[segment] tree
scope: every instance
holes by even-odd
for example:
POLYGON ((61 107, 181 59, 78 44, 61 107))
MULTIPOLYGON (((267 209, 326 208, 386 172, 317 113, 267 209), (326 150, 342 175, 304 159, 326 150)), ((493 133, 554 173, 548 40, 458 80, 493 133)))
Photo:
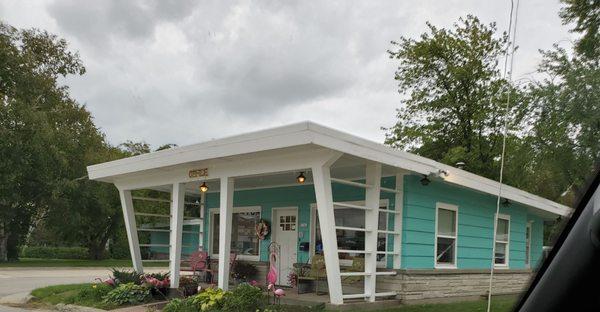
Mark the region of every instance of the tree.
POLYGON ((566 6, 562 8, 559 14, 565 25, 575 23, 575 27, 571 30, 584 35, 575 43, 575 49, 578 54, 589 59, 596 59, 596 62, 600 56, 600 0, 561 0, 566 6))
POLYGON ((600 161, 600 35, 599 31, 600 21, 600 1, 564 0, 565 5, 560 12, 564 24, 575 23, 574 31, 584 35, 574 43, 575 53, 571 54, 556 44, 551 51, 541 51, 543 59, 537 71, 546 78, 531 83, 529 94, 532 103, 533 125, 527 142, 536 152, 530 154, 537 182, 531 180, 532 188, 548 197, 568 204, 572 204, 584 182, 593 169, 594 163, 600 161))
POLYGON ((396 49, 388 51, 391 58, 400 61, 395 77, 399 84, 399 91, 404 97, 401 108, 397 110, 398 121, 392 128, 383 128, 387 131, 385 143, 395 147, 407 149, 420 155, 453 165, 459 161, 465 162, 469 171, 492 178, 497 178, 502 137, 504 108, 508 91, 512 93, 511 107, 508 113, 511 129, 509 146, 517 145, 519 125, 525 116, 526 107, 521 100, 521 90, 511 87, 501 76, 498 61, 505 52, 509 38, 506 33, 498 34, 495 23, 486 25, 480 22, 478 18, 470 15, 462 19, 451 29, 440 29, 427 22, 429 31, 421 35, 418 40, 402 37, 399 42, 392 42, 396 49))
POLYGON ((93 124, 88 112, 69 98, 66 87, 58 85, 57 80, 60 76, 83 74, 85 70, 77 55, 68 51, 66 42, 47 33, 33 30, 20 31, 0 22, 0 138, 0 220, 0 261, 16 257, 17 248, 28 231, 32 216, 40 209, 46 209, 57 196, 56 188, 66 178, 71 179, 76 177, 77 168, 69 165, 71 158, 82 157, 81 153, 75 153, 97 130, 93 124))
POLYGON ((19 246, 23 243, 30 229, 41 222, 65 241, 89 247, 93 257, 98 258, 98 250, 104 249, 107 234, 119 224, 121 216, 116 190, 112 186, 87 180, 86 165, 119 158, 127 155, 106 143, 104 136, 96 127, 89 112, 70 97, 67 87, 58 83, 59 77, 85 74, 85 69, 78 55, 68 50, 67 42, 46 32, 35 30, 18 30, 8 25, 0 23, 0 138, 0 230, 0 261, 17 258, 19 246))

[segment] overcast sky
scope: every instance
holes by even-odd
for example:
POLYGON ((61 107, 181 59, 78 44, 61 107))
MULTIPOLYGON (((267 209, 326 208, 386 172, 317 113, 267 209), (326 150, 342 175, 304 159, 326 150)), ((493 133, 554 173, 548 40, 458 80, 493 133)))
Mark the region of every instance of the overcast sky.
MULTIPOLYGON (((496 21, 500 30, 507 30, 510 1, 286 1, 248 1, 236 3, 232 1, 80 1, 76 0, 50 1, 3 0, 0 4, 0 19, 16 27, 45 29, 67 39, 72 49, 78 50, 87 70, 86 75, 66 80, 73 96, 91 111, 97 124, 114 145, 126 140, 145 141, 156 147, 167 142, 184 145, 244 132, 306 120, 310 120, 380 142, 385 138, 379 127, 393 125, 400 98, 394 79, 395 63, 386 53, 391 41, 404 36, 417 36, 426 30, 426 20, 441 28, 449 26, 462 16, 472 13, 487 23, 496 21)), ((558 18, 559 0, 520 0, 517 43, 520 47, 515 57, 515 77, 520 78, 533 72, 540 59, 538 49, 549 49, 556 41, 567 47, 573 36, 558 18)))

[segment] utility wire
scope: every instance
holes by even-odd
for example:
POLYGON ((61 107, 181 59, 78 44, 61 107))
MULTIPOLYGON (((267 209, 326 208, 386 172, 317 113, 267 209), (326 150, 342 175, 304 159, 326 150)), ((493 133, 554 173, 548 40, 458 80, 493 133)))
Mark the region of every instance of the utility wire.
POLYGON ((520 0, 517 0, 516 9, 514 5, 514 1, 512 0, 511 1, 510 17, 508 35, 509 33, 509 41, 505 55, 503 77, 508 80, 507 93, 507 98, 505 106, 503 130, 503 135, 499 184, 498 194, 496 206, 496 212, 494 218, 492 253, 490 271, 487 305, 487 312, 491 311, 492 288, 495 262, 496 244, 497 229, 498 223, 498 217, 500 210, 500 205, 502 193, 504 166, 505 161, 506 141, 508 129, 508 118, 510 106, 512 74, 513 70, 515 45, 516 41, 518 14, 519 4, 520 0), (514 10, 514 27, 513 24, 513 8, 514 10), (510 52, 510 64, 508 64, 509 54, 510 52), (512 32, 512 40, 511 37, 511 30, 512 32), (507 73, 507 68, 509 69, 507 73))

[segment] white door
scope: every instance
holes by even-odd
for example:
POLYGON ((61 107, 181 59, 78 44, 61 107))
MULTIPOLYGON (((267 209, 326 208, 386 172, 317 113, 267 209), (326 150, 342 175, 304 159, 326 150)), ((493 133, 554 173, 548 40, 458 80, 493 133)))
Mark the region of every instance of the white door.
POLYGON ((273 213, 273 240, 281 246, 280 252, 279 267, 280 271, 278 277, 277 285, 291 286, 288 280, 288 276, 293 270, 293 265, 297 260, 298 221, 297 212, 297 207, 291 208, 274 208, 273 213))

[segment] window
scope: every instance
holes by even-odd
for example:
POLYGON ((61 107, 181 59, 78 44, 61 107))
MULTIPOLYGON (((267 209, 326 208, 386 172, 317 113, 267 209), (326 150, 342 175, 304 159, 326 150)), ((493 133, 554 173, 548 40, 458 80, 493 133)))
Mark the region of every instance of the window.
POLYGON ((436 253, 435 264, 436 268, 455 268, 456 266, 457 225, 458 207, 453 205, 438 203, 437 206, 436 229, 436 236, 435 247, 436 253))
MULTIPOLYGON (((235 252, 240 259, 255 260, 259 260, 259 241, 255 233, 255 228, 260 219, 260 207, 246 207, 244 208, 234 208, 232 220, 231 252, 235 252)), ((211 209, 210 219, 211 233, 211 252, 213 257, 217 257, 219 252, 219 237, 220 217, 218 209, 211 209)))
POLYGON ((279 225, 282 231, 295 231, 296 229, 296 216, 294 215, 289 215, 285 216, 280 216, 279 225))
POLYGON ((525 246, 525 265, 530 268, 531 254, 531 236, 532 226, 531 222, 529 222, 526 227, 526 231, 525 236, 526 234, 525 241, 526 245, 525 246))
POLYGON ((509 247, 510 217, 506 215, 498 215, 497 222, 496 232, 495 251, 495 257, 494 262, 496 266, 508 266, 509 254, 509 247))
MULTIPOLYGON (((336 226, 341 226, 353 228, 365 228, 365 211, 359 209, 335 207, 334 215, 336 226)), ((365 231, 341 230, 336 230, 338 249, 343 250, 350 250, 365 251, 365 231)), ((313 242, 312 246, 314 254, 322 254, 323 250, 322 239, 318 214, 315 207, 313 205, 313 218, 315 231, 313 231, 313 242)), ((345 265, 352 265, 352 260, 356 257, 364 258, 364 253, 339 253, 340 264, 345 265)), ((378 230, 387 230, 388 226, 388 212, 379 212, 378 226, 378 230)), ((378 233, 377 251, 386 251, 388 234, 384 233, 378 233)), ((385 266, 386 254, 377 254, 378 266, 385 266)), ((364 202, 347 202, 356 205, 364 205, 364 202)), ((387 204, 382 203, 379 209, 387 209, 387 204)))

